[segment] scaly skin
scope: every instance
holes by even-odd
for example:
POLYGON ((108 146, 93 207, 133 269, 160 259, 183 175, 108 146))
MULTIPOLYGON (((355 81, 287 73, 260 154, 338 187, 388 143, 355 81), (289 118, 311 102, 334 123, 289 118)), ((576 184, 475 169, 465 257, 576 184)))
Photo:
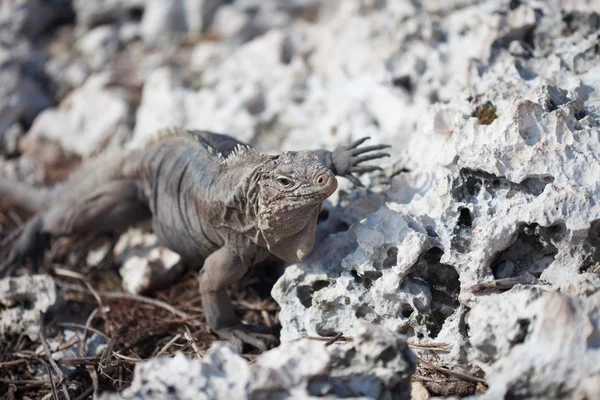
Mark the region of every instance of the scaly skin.
POLYGON ((144 148, 107 155, 90 162, 68 180, 52 189, 35 189, 0 178, 0 196, 39 212, 10 238, 14 241, 9 257, 0 266, 0 276, 10 274, 28 256, 37 264, 42 258, 50 236, 89 232, 118 234, 137 222, 150 218, 161 244, 180 254, 187 264, 200 268, 200 290, 207 323, 218 335, 231 341, 240 349, 243 341, 262 349, 272 337, 254 331, 238 322, 224 288, 241 279, 249 268, 272 254, 288 262, 299 262, 313 249, 317 218, 323 203, 338 187, 334 174, 346 177, 356 184, 361 182, 351 174, 373 171, 379 167, 358 165, 362 162, 387 156, 387 153, 372 153, 389 146, 381 145, 359 148, 366 138, 331 152, 324 150, 297 152, 286 152, 276 156, 262 154, 230 137, 203 131, 191 131, 176 128, 163 131, 144 148))

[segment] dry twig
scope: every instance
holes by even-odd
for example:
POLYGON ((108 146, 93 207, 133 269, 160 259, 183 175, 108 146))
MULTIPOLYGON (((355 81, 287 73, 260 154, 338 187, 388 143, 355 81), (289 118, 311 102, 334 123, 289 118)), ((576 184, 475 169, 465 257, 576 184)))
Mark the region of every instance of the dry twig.
POLYGON ((455 371, 451 370, 447 368, 437 366, 434 364, 419 357, 419 362, 426 367, 455 377, 467 381, 481 383, 485 384, 486 383, 484 379, 478 378, 470 375, 455 371))
MULTIPOLYGON (((64 383, 64 376, 62 372, 54 360, 51 355, 52 353, 51 349, 45 337, 45 313, 40 310, 40 318, 39 337, 42 344, 45 350, 48 355, 48 360, 58 376, 61 383, 62 389, 65 399, 70 400, 69 394, 67 389, 64 383)), ((51 374, 50 379, 54 389, 54 384, 51 374)), ((55 399, 58 399, 57 395, 55 399)), ((50 371, 48 368, 49 373, 50 375, 50 371)))

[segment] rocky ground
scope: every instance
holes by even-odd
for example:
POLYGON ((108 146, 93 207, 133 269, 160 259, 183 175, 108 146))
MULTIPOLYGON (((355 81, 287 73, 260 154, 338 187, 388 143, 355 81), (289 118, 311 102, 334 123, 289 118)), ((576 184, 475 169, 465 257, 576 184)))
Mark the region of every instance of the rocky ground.
MULTIPOLYGON (((50 184, 64 178, 80 161, 115 147, 137 147, 161 127, 176 125, 228 133, 266 152, 334 147, 369 134, 374 143, 391 143, 393 156, 382 172, 360 177, 368 188, 356 188, 343 179, 321 215, 316 249, 304 263, 288 266, 267 295, 275 278, 259 269, 236 288, 237 306, 245 319, 281 329, 281 346, 265 353, 237 355, 225 344, 210 346, 214 338, 204 330, 194 275, 148 298, 121 295, 120 290, 137 293, 178 262, 177 255, 157 246, 153 234, 135 229, 116 242, 93 238, 56 241, 41 272, 51 273, 0 282, 0 395, 9 398, 87 397, 104 391, 104 399, 196 398, 397 398, 443 396, 482 398, 600 398, 600 17, 598 0, 471 0, 360 0, 344 1, 294 0, 102 0, 3 0, 0 7, 0 173, 36 184, 50 184)), ((29 215, 2 203, 0 233, 5 236, 29 215)))

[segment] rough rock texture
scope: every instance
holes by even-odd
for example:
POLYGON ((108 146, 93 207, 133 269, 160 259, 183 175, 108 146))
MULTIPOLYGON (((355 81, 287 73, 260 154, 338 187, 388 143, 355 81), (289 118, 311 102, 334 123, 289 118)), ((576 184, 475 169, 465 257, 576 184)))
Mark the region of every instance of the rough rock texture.
MULTIPOLYGON (((59 35, 52 29, 73 17, 56 9, 61 1, 11 0, 0 3, 0 134, 3 155, 16 155, 18 138, 51 138, 78 154, 88 155, 114 145, 138 146, 159 128, 174 124, 229 133, 268 152, 336 146, 369 134, 373 143, 390 142, 393 158, 383 172, 360 177, 368 189, 355 189, 341 178, 340 189, 323 208, 316 240, 320 245, 305 262, 289 267, 271 293, 281 306, 282 341, 289 341, 303 335, 354 335, 363 319, 407 335, 408 341, 449 343, 452 351, 437 353, 436 364, 487 379, 490 397, 594 398, 595 385, 597 292, 600 287, 600 162, 600 2, 592 0, 410 1, 229 0, 225 1, 73 0, 74 25, 59 35), (470 289, 497 279, 519 280, 523 285, 481 293, 470 289), (35 21, 52 43, 40 43, 40 31, 25 28, 35 21), (47 13, 32 12, 41 5, 47 13)), ((220 347, 207 362, 220 357, 242 372, 254 369, 220 347)), ((141 257, 143 267, 152 266, 147 251, 128 241, 123 257, 141 257)), ((9 161, 0 162, 1 172, 21 177, 34 168, 23 161, 20 169, 9 161)), ((137 275, 145 282, 124 280, 131 290, 143 287, 154 274, 152 267, 137 275)), ((105 256, 100 252, 89 257, 92 264, 105 256)), ((194 361, 197 371, 213 368, 194 361)), ((265 359, 274 365, 286 355, 265 359)), ((193 383, 174 390, 198 389, 193 383)), ((182 370, 189 362, 176 359, 182 370)))
POLYGON ((132 399, 161 399, 167 396, 171 399, 260 399, 309 398, 332 399, 336 398, 359 399, 375 398, 384 399, 409 399, 410 377, 414 371, 416 361, 403 337, 384 328, 363 323, 358 325, 354 343, 327 347, 324 342, 305 339, 288 343, 263 354, 250 364, 243 358, 235 353, 229 344, 214 344, 201 361, 187 358, 180 354, 172 358, 160 358, 138 364, 131 387, 120 395, 104 395, 103 400, 132 399))
POLYGON ((467 323, 473 333, 471 339, 475 356, 486 363, 497 360, 489 372, 489 389, 483 397, 487 399, 508 398, 595 398, 600 395, 600 292, 585 298, 567 296, 554 292, 544 292, 534 289, 517 291, 513 290, 485 300, 472 309, 467 319, 467 323))
MULTIPOLYGON (((502 295, 497 291, 482 298, 469 290, 473 285, 495 279, 522 278, 524 282, 540 282, 532 287, 581 296, 593 295, 599 288, 598 261, 599 182, 598 85, 600 71, 594 47, 600 43, 598 16, 581 11, 561 10, 552 4, 485 2, 479 5, 451 10, 430 27, 445 40, 413 64, 409 73, 392 79, 412 94, 426 88, 435 91, 436 102, 416 120, 416 134, 410 136, 402 151, 402 167, 411 171, 396 174, 384 195, 388 203, 345 232, 332 235, 305 262, 289 267, 272 292, 281 307, 282 341, 305 335, 352 335, 355 322, 366 319, 407 334, 411 340, 451 343, 452 352, 439 355, 441 363, 478 374, 486 373, 491 383, 490 398, 505 390, 540 398, 570 396, 589 389, 587 384, 596 372, 585 368, 570 369, 565 361, 561 374, 545 373, 548 366, 579 354, 594 360, 594 347, 571 342, 572 355, 547 352, 546 364, 536 364, 536 340, 524 342, 517 358, 509 351, 514 345, 506 342, 520 333, 514 330, 493 335, 485 325, 499 326, 517 316, 528 297, 518 287, 502 295), (427 86, 415 72, 441 74, 444 69, 432 68, 436 56, 455 75, 442 80, 439 75, 427 86), (480 319, 466 329, 465 318, 471 307, 478 307, 480 319), (462 49, 471 56, 468 67, 464 53, 446 54, 449 49, 462 49), (561 389, 551 388, 564 380, 572 382, 561 389), (510 370, 518 359, 524 369, 510 370), (506 334, 507 339, 488 344, 506 334), (471 350, 475 347, 486 349, 483 353, 471 350)), ((547 340, 581 335, 577 324, 561 323, 547 340)), ((391 57, 384 65, 401 67, 402 63, 391 57)), ((401 57, 408 59, 413 55, 410 47, 401 57)), ((389 15, 389 8, 373 12, 389 15)), ((578 317, 561 315, 562 321, 578 317)))
POLYGON ((36 275, 34 276, 25 276, 14 278, 7 278, 0 280, 0 337, 9 334, 15 335, 24 334, 34 341, 38 339, 39 333, 40 312, 46 312, 59 301, 54 281, 49 275, 36 275))

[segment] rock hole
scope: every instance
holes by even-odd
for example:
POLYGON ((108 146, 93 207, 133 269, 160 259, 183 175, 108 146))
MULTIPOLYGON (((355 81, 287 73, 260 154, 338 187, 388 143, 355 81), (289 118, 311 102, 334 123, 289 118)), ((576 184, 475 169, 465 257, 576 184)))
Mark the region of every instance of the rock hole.
POLYGON ((578 110, 573 114, 578 121, 582 119, 587 115, 586 111, 582 108, 578 110))
POLYGON ((520 0, 510 0, 509 7, 512 11, 513 10, 519 7, 521 4, 520 0))
POLYGON ((405 90, 409 93, 412 93, 414 88, 410 76, 406 75, 405 76, 397 77, 392 80, 392 83, 395 87, 399 87, 405 90))
POLYGON ((546 186, 554 182, 554 177, 550 176, 547 176, 542 178, 533 177, 527 178, 520 183, 522 190, 526 193, 531 194, 536 197, 542 194, 546 186))
POLYGON ((140 22, 143 18, 144 10, 142 7, 134 7, 128 10, 130 11, 128 12, 130 19, 136 22, 140 22))
MULTIPOLYGON (((423 255, 408 278, 419 279, 424 281, 429 285, 432 295, 429 313, 426 314, 424 323, 427 327, 431 338, 436 338, 442 327, 445 320, 459 307, 458 296, 460 292, 460 286, 459 275, 454 267, 440 262, 443 252, 440 248, 434 247, 423 255)), ((417 306, 415 298, 415 306, 417 306)))
POLYGON ((301 303, 305 308, 310 308, 312 305, 312 300, 314 293, 330 285, 330 282, 323 280, 318 280, 313 282, 311 286, 306 285, 302 285, 298 286, 296 290, 297 294, 297 297, 301 303))
POLYGON ((355 312, 355 316, 358 318, 364 318, 368 315, 372 313, 373 311, 370 307, 363 305, 362 305, 358 307, 355 312))
POLYGON ((492 271, 496 279, 520 276, 527 273, 539 278, 542 272, 553 262, 558 251, 556 247, 550 242, 550 235, 547 229, 539 226, 539 224, 525 224, 520 227, 517 233, 513 244, 506 249, 500 252, 494 259, 491 265, 492 271))
POLYGON ((404 318, 408 319, 414 312, 414 310, 412 306, 409 305, 411 304, 406 303, 404 304, 402 304, 401 310, 401 314, 404 318))
MULTIPOLYGON (((398 248, 395 246, 391 246, 387 251, 387 257, 383 260, 382 265, 385 268, 390 268, 396 266, 397 264, 398 248)), ((380 278, 381 274, 381 272, 379 276, 380 278)))
POLYGON ((462 254, 468 253, 471 249, 471 244, 472 238, 471 229, 473 222, 473 216, 468 208, 463 207, 459 209, 459 214, 457 224, 453 231, 453 235, 451 239, 451 245, 453 249, 462 254))
POLYGON ((497 192, 505 191, 504 196, 508 199, 520 192, 538 197, 542 194, 546 186, 554 182, 554 176, 544 176, 528 177, 518 184, 510 181, 503 177, 498 176, 482 171, 473 170, 466 168, 459 170, 459 176, 454 180, 451 192, 454 199, 460 202, 469 203, 474 203, 476 198, 483 189, 497 197, 502 195, 497 192))
POLYGON ((511 345, 514 346, 516 345, 524 342, 529 332, 530 321, 526 319, 519 319, 517 322, 517 332, 515 336, 510 340, 511 345))
POLYGON ((301 285, 302 286, 298 286, 296 290, 298 299, 305 308, 310 308, 312 305, 312 292, 310 287, 301 285))
POLYGON ((600 263, 600 220, 594 220, 591 224, 588 234, 584 242, 584 254, 586 255, 582 264, 579 269, 579 273, 588 272, 594 272, 600 269, 599 267, 600 263))
POLYGON ((382 277, 382 272, 380 271, 365 271, 363 275, 364 279, 372 282, 382 277))
POLYGON ((469 209, 467 208, 461 208, 459 212, 458 225, 459 227, 464 228, 470 228, 472 227, 473 217, 469 209))
POLYGON ((356 282, 365 286, 366 289, 370 289, 372 285, 373 281, 378 279, 382 276, 382 272, 378 271, 364 271, 362 278, 356 270, 351 270, 351 274, 356 282))

